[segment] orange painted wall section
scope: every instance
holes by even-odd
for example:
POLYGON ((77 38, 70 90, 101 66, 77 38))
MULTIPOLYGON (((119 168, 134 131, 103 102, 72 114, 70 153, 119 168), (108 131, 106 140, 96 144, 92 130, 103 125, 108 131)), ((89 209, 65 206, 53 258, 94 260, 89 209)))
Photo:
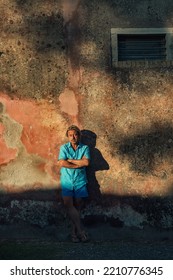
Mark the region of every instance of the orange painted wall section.
MULTIPOLYGON (((0 147, 1 151, 0 158, 0 165, 6 165, 13 161, 17 161, 19 157, 27 157, 27 154, 31 156, 33 162, 36 161, 36 169, 40 170, 49 176, 49 179, 46 184, 50 183, 56 186, 59 182, 59 171, 57 168, 57 158, 60 145, 63 139, 63 134, 60 133, 62 125, 58 119, 58 114, 55 106, 47 102, 28 100, 20 100, 17 98, 12 99, 6 95, 1 93, 0 97, 0 101, 3 108, 2 117, 0 125, 0 147), (20 127, 19 131, 16 129, 15 140, 13 137, 15 126, 20 127), (25 150, 25 154, 21 153, 21 149, 25 150), (9 134, 13 135, 8 137, 9 134), (35 156, 38 160, 34 159, 35 156), (7 132, 5 137, 5 131, 7 132)), ((36 171, 35 176, 36 182, 37 180, 36 171)), ((11 185, 13 185, 13 181, 11 181, 11 185)))

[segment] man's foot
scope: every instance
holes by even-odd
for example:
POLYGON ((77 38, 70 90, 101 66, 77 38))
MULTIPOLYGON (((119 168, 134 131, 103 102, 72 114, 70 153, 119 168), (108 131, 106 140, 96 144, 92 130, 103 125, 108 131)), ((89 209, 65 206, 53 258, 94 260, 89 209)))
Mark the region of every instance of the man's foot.
POLYGON ((80 240, 77 235, 73 233, 71 236, 71 240, 73 243, 77 243, 81 241, 80 240))
POLYGON ((84 243, 89 241, 89 239, 88 234, 84 231, 82 231, 81 234, 78 235, 81 242, 85 242, 84 243))

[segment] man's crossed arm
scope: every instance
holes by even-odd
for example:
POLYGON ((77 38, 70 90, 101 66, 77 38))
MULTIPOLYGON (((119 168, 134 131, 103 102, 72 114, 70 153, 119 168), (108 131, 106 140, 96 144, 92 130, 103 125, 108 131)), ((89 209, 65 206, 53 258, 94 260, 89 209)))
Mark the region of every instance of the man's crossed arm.
POLYGON ((59 166, 61 167, 72 168, 76 168, 87 167, 89 165, 90 161, 90 160, 85 157, 81 158, 83 159, 68 159, 66 160, 62 159, 57 162, 59 162, 59 166))

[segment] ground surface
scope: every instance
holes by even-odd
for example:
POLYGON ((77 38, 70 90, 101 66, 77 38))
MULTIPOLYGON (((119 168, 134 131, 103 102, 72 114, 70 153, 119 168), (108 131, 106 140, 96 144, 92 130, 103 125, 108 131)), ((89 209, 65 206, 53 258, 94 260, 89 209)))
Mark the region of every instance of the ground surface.
POLYGON ((162 230, 150 228, 140 229, 123 227, 118 229, 107 224, 99 224, 86 227, 90 236, 90 242, 86 243, 81 243, 75 244, 71 242, 68 235, 69 231, 67 224, 59 226, 49 226, 42 229, 34 226, 25 225, 0 225, 0 260, 17 259, 36 259, 40 260, 44 259, 61 260, 71 259, 90 260, 106 260, 110 259, 125 260, 140 260, 144 259, 159 260, 173 260, 173 230, 162 230))

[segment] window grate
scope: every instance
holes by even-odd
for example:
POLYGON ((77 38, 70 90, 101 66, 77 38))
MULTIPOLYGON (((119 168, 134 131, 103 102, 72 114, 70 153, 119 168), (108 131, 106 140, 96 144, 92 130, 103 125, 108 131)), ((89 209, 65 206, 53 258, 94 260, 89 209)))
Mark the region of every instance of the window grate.
POLYGON ((173 28, 111 28, 111 58, 113 67, 146 67, 156 67, 160 65, 167 66, 173 65, 173 28))
POLYGON ((166 41, 165 34, 126 34, 128 35, 124 34, 122 35, 118 35, 118 61, 145 60, 166 60, 166 41))

